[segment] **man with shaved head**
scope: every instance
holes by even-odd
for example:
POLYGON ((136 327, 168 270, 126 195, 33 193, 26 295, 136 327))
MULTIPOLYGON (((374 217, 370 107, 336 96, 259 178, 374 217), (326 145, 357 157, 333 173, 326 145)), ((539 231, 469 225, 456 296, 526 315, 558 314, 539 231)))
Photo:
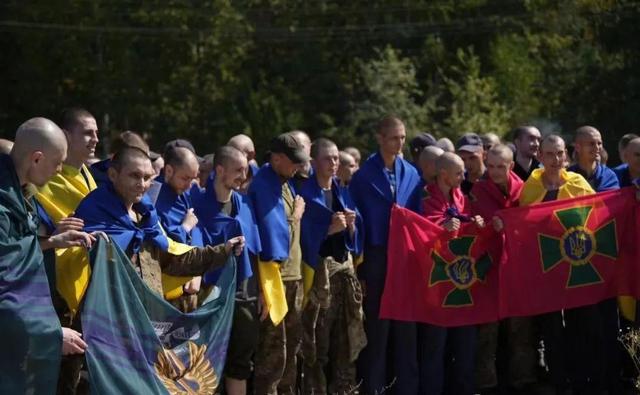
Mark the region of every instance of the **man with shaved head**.
POLYGON ((259 169, 255 160, 256 156, 256 152, 254 144, 251 138, 245 134, 237 134, 229 139, 227 145, 235 148, 242 152, 246 157, 249 164, 254 174, 259 169))
POLYGON ((480 136, 483 143, 484 150, 487 151, 491 149, 494 146, 501 144, 501 140, 499 136, 494 133, 490 132, 484 134, 480 136))
MULTIPOLYGON (((585 348, 586 343, 576 344, 582 339, 586 339, 585 335, 589 328, 580 328, 579 309, 570 309, 562 311, 548 313, 535 317, 538 322, 545 348, 545 363, 548 368, 551 381, 559 391, 567 389, 570 377, 578 393, 584 388, 580 377, 589 371, 585 365, 588 361, 571 358, 575 347, 585 348), (567 344, 566 339, 571 339, 571 343, 567 344)), ((542 202, 566 199, 593 194, 594 190, 581 174, 565 170, 565 165, 567 153, 564 140, 556 135, 548 135, 541 142, 538 156, 543 167, 533 170, 524 185, 521 193, 520 202, 521 206, 542 202)), ((585 149, 585 155, 595 156, 594 151, 585 149)))
POLYGON ((514 172, 524 181, 526 181, 532 172, 539 167, 540 163, 537 156, 540 145, 541 135, 540 131, 535 126, 519 126, 514 128, 511 133, 516 150, 514 172))
POLYGON ((397 377, 393 389, 399 393, 413 394, 419 391, 417 343, 415 323, 379 319, 380 304, 385 282, 387 266, 387 245, 391 207, 395 204, 420 213, 421 180, 415 168, 408 162, 400 157, 406 138, 405 124, 395 116, 387 116, 378 123, 375 134, 379 147, 377 152, 369 157, 354 175, 349 186, 349 191, 363 219, 364 229, 364 263, 358 266, 358 276, 363 285, 364 293, 363 307, 365 315, 365 327, 368 343, 359 356, 358 367, 363 382, 362 393, 370 394, 381 393, 389 384, 389 377, 397 377))
POLYGON ((349 154, 354 158, 356 166, 356 171, 360 166, 362 157, 360 152, 357 148, 353 147, 346 147, 343 151, 349 154))
MULTIPOLYGON (((199 174, 199 162, 195 154, 188 148, 178 146, 169 148, 163 155, 165 165, 161 174, 153 181, 161 184, 155 205, 162 226, 172 240, 188 245, 201 247, 203 243, 200 232, 196 227, 198 219, 195 215, 190 191, 199 174)), ((197 294, 200 289, 201 277, 196 277, 183 287, 184 295, 171 300, 172 304, 182 311, 187 312, 193 311, 197 306, 197 294)))
MULTIPOLYGON (((421 393, 430 394, 441 394, 445 389, 445 377, 456 377, 446 388, 446 393, 463 394, 474 394, 474 381, 476 338, 476 326, 466 326, 447 328, 429 324, 420 324, 418 330, 421 359, 420 369, 421 381, 425 382, 421 388, 421 393)), ((458 231, 463 223, 474 223, 481 228, 485 225, 482 216, 472 214, 469 199, 462 193, 461 186, 465 176, 465 169, 463 160, 457 155, 453 153, 445 152, 436 159, 436 182, 427 185, 428 197, 423 201, 424 207, 424 215, 432 222, 440 225, 451 232, 458 231)))
POLYGON ((613 169, 616 173, 624 168, 628 161, 626 153, 626 149, 630 141, 640 136, 634 133, 627 133, 621 137, 618 143, 618 149, 619 159, 621 162, 621 164, 613 169))
POLYGON ((79 333, 69 328, 60 328, 60 322, 53 307, 46 275, 42 250, 75 246, 90 246, 95 239, 86 233, 71 229, 58 231, 48 236, 40 236, 34 197, 35 187, 43 187, 50 178, 60 171, 67 154, 67 145, 65 134, 50 120, 43 118, 33 118, 21 125, 16 132, 15 143, 9 155, 0 155, 0 320, 3 324, 4 345, 0 349, 0 393, 53 393, 57 385, 60 356, 84 352, 86 346, 79 333))
MULTIPOLYGON (((44 209, 39 211, 41 222, 46 225, 49 235, 57 229, 69 229, 82 230, 83 222, 73 216, 78 204, 86 195, 97 187, 96 183, 85 163, 95 154, 96 146, 99 141, 97 124, 93 115, 86 110, 81 108, 64 109, 60 117, 60 125, 65 135, 68 146, 67 155, 60 172, 53 176, 46 185, 41 188, 36 196, 38 203, 44 209)), ((58 389, 59 393, 75 393, 79 384, 80 372, 84 364, 84 356, 70 356, 63 358, 58 389)), ((57 312, 63 325, 67 325, 81 332, 80 320, 72 314, 56 290, 53 295, 57 312)), ((56 266, 69 264, 73 265, 78 256, 67 253, 56 256, 56 266)))
POLYGON ((6 154, 8 155, 11 151, 12 148, 14 144, 12 141, 5 139, 1 139, 0 137, 0 154, 6 154))
MULTIPOLYGON (((225 390, 228 395, 245 395, 247 391, 247 380, 251 377, 253 365, 253 357, 257 349, 260 324, 259 312, 264 313, 262 318, 266 319, 267 310, 260 305, 259 291, 257 277, 256 258, 261 249, 260 240, 253 210, 249 197, 239 192, 247 176, 248 170, 247 158, 245 153, 229 145, 218 148, 214 155, 214 171, 206 181, 204 192, 193 196, 193 202, 196 214, 200 220, 198 226, 202 231, 204 244, 216 244, 224 242, 233 237, 241 235, 245 237, 247 247, 237 261, 236 290, 233 320, 225 369, 225 390)), ((219 278, 220 272, 205 273, 203 281, 205 285, 215 285, 219 278)))
POLYGON ((624 156, 626 163, 616 168, 615 172, 621 187, 624 187, 632 185, 633 181, 640 177, 640 137, 636 137, 629 141, 624 150, 624 156))
POLYGON ((337 177, 341 186, 348 186, 351 179, 358 168, 355 160, 353 156, 345 151, 339 151, 339 164, 337 172, 337 177))
MULTIPOLYGON (((573 309, 571 314, 575 315, 577 320, 576 326, 583 328, 583 339, 589 346, 585 347, 581 339, 580 344, 575 344, 576 349, 570 355, 583 355, 575 359, 575 363, 580 367, 578 377, 571 377, 574 387, 581 388, 592 388, 602 391, 607 390, 611 393, 617 393, 621 391, 619 379, 621 363, 618 353, 618 346, 617 341, 619 330, 618 323, 617 298, 612 298, 594 305, 573 309)), ((576 129, 574 142, 576 159, 576 164, 567 169, 582 175, 596 192, 619 189, 619 183, 618 179, 613 171, 601 163, 601 158, 603 146, 600 132, 592 126, 583 126, 576 129)))
MULTIPOLYGON (((478 326, 478 345, 476 361, 476 391, 484 392, 507 387, 520 392, 527 386, 536 382, 536 370, 537 354, 533 324, 531 318, 513 317, 502 321, 478 326), (506 375, 498 374, 496 363, 497 355, 505 355, 508 360, 506 367, 506 375), (499 338, 506 338, 505 351, 499 352, 499 338), (506 383, 497 382, 502 377, 506 378, 506 383)), ((497 144, 488 149, 486 162, 487 172, 473 187, 470 196, 472 212, 494 222, 494 230, 501 232, 503 224, 494 214, 499 210, 518 206, 518 200, 524 183, 513 171, 514 163, 512 150, 507 145, 497 144)), ((492 247, 501 248, 503 243, 497 242, 492 247)), ((492 250, 492 254, 500 252, 492 250)))
POLYGON ((108 158, 91 165, 90 170, 95 181, 99 185, 108 181, 108 171, 111 161, 111 157, 125 147, 134 147, 144 151, 144 152, 149 153, 149 147, 147 143, 141 135, 132 131, 124 131, 113 138, 109 147, 110 149, 110 153, 108 158))
POLYGON ((444 153, 444 150, 436 146, 427 146, 421 151, 418 161, 418 165, 421 170, 421 174, 422 178, 426 185, 430 184, 435 182, 437 174, 436 167, 436 162, 439 157, 444 153))

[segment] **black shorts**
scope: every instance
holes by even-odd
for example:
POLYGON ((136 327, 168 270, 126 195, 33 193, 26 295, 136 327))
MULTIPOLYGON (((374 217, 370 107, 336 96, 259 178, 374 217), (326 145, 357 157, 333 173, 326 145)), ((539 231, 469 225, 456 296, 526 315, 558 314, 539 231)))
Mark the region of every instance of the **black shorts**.
POLYGON ((253 369, 253 358, 257 348, 260 324, 259 318, 257 312, 257 300, 250 301, 236 300, 225 368, 225 376, 239 380, 246 380, 251 376, 253 369))

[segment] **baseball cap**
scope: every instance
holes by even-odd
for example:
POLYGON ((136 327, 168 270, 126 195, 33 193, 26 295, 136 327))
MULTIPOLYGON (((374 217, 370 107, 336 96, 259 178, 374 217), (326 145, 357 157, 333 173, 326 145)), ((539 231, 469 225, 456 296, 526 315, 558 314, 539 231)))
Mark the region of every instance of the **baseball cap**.
POLYGON ((289 132, 278 136, 271 140, 270 147, 270 153, 281 153, 285 155, 293 162, 297 164, 309 162, 310 158, 306 153, 302 144, 300 144, 289 132))
POLYGON ((460 151, 477 152, 483 150, 483 143, 481 138, 477 134, 473 133, 469 133, 461 137, 458 141, 456 145, 456 151, 460 151))
POLYGON ((412 139, 409 143, 410 149, 413 154, 417 154, 421 152, 425 147, 430 146, 434 146, 438 144, 436 140, 430 133, 423 132, 418 135, 412 139))

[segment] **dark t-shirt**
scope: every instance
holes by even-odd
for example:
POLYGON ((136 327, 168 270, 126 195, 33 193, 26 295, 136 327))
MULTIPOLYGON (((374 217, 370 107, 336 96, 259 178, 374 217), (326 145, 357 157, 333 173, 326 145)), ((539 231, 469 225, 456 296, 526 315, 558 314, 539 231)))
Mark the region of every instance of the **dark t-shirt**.
POLYGON ((529 169, 525 169, 516 161, 514 161, 514 166, 513 170, 514 172, 521 180, 526 181, 534 170, 538 168, 540 166, 540 162, 537 159, 533 158, 529 169))
MULTIPOLYGON (((319 251, 319 255, 324 258, 331 256, 338 262, 342 263, 346 261, 348 257, 348 252, 345 245, 346 231, 342 231, 329 236, 324 241, 319 251)), ((325 203, 327 207, 331 207, 334 213, 340 210, 337 197, 335 195, 335 191, 330 189, 328 190, 322 190, 325 198, 325 203)))

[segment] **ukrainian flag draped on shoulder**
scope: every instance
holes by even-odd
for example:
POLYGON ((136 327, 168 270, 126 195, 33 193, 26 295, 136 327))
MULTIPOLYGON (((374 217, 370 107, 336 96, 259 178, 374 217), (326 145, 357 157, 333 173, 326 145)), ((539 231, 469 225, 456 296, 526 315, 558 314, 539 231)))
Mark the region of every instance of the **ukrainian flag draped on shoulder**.
POLYGON ((396 158, 394 163, 395 189, 395 194, 392 193, 389 181, 385 175, 385 166, 380 153, 375 153, 369 157, 355 174, 349 186, 349 192, 363 219, 366 246, 380 246, 387 245, 391 208, 394 203, 417 213, 421 212, 420 188, 421 182, 417 172, 410 163, 400 158, 396 158))
MULTIPOLYGON (((593 190, 586 180, 580 175, 576 173, 567 171, 563 169, 560 174, 565 183, 559 188, 558 195, 558 200, 593 194, 593 190)), ((535 169, 525 183, 520 198, 520 205, 522 206, 541 202, 544 198, 547 192, 542 181, 542 176, 545 169, 535 169)))
POLYGON ((91 281, 81 314, 83 337, 88 345, 85 355, 88 366, 91 392, 101 394, 214 394, 221 383, 233 315, 235 288, 235 268, 233 255, 224 266, 217 292, 208 297, 198 309, 188 314, 181 313, 150 289, 137 274, 133 266, 117 244, 100 239, 91 252, 91 263, 96 281, 91 281))
POLYGON ((62 171, 49 180, 45 186, 40 189, 36 197, 49 216, 56 224, 62 219, 73 213, 79 204, 81 200, 93 190, 98 188, 91 174, 84 164, 79 169, 63 163, 62 171))
MULTIPOLYGON (((221 205, 216 197, 214 184, 216 179, 213 171, 207 181, 206 189, 200 193, 192 195, 194 210, 199 220, 198 227, 201 231, 204 243, 208 245, 215 245, 220 244, 231 238, 244 235, 246 247, 238 258, 237 273, 237 281, 239 282, 253 275, 249 253, 258 256, 261 250, 260 238, 250 199, 245 195, 233 191, 231 195, 232 204, 236 211, 234 216, 228 216, 221 211, 221 205)), ((206 284, 216 284, 223 268, 211 272, 207 272, 203 278, 206 284)))
MULTIPOLYGON (((305 265, 304 270, 305 275, 304 279, 305 293, 311 288, 313 273, 320 260, 319 251, 326 238, 334 212, 331 207, 327 207, 322 189, 317 182, 317 178, 313 176, 301 187, 299 193, 305 201, 305 211, 301 221, 301 236, 300 240, 302 252, 302 260, 305 265)), ((362 254, 363 239, 362 224, 362 219, 357 210, 346 189, 339 186, 336 179, 332 179, 332 193, 341 211, 348 209, 356 212, 356 231, 352 237, 345 231, 345 245, 354 257, 354 261, 358 262, 362 254)))
MULTIPOLYGON (((155 209, 147 197, 143 197, 142 201, 134 205, 134 209, 140 216, 141 220, 137 224, 130 218, 122 201, 116 193, 112 184, 108 182, 91 192, 80 204, 76 210, 75 216, 83 220, 86 232, 102 231, 112 238, 122 249, 130 253, 137 253, 142 246, 143 242, 150 242, 159 249, 177 255, 182 255, 194 247, 175 242, 167 237, 161 226, 155 209)), ((72 311, 76 310, 85 292, 89 282, 89 270, 82 271, 82 277, 72 277, 70 272, 62 272, 63 268, 57 267, 57 282, 58 290, 66 301, 72 311)), ((88 267, 88 260, 85 254, 81 262, 75 263, 84 267, 88 267)), ((184 284, 191 279, 188 277, 174 277, 184 284)), ((165 290, 170 289, 165 282, 163 276, 163 286, 165 290)))
MULTIPOLYGON (((290 247, 289 227, 285 212, 284 202, 282 198, 282 181, 269 164, 264 164, 255 176, 250 186, 248 193, 254 208, 262 249, 259 255, 259 263, 258 267, 263 294, 269 310, 272 322, 277 325, 284 317, 288 310, 282 280, 280 274, 280 263, 288 259, 290 247)), ((293 186, 289 182, 289 187, 294 191, 293 186)))

